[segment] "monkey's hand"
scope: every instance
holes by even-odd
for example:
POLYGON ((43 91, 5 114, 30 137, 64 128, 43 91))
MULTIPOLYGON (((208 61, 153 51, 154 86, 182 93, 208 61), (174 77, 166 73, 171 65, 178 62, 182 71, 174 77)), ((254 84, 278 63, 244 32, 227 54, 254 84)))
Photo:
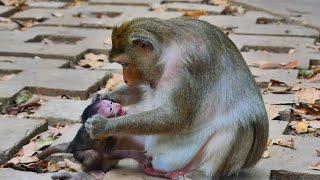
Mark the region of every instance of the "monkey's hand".
POLYGON ((96 139, 103 138, 103 134, 105 137, 105 132, 106 132, 110 131, 107 129, 109 120, 98 114, 95 115, 88 119, 87 120, 85 124, 85 128, 87 132, 91 138, 96 139))
POLYGON ((92 103, 94 103, 101 100, 108 100, 114 102, 118 102, 116 101, 117 99, 115 95, 115 93, 106 93, 100 94, 96 93, 98 94, 94 94, 92 99, 92 103))

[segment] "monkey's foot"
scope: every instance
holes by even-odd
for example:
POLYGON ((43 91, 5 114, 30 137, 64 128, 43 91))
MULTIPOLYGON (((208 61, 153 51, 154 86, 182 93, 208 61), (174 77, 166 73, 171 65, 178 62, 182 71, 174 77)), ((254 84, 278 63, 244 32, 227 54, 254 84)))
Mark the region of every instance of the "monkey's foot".
POLYGON ((178 178, 185 175, 187 173, 182 170, 180 171, 167 172, 159 170, 157 170, 151 167, 146 167, 144 170, 147 175, 158 177, 162 177, 175 180, 175 179, 179 179, 178 178))

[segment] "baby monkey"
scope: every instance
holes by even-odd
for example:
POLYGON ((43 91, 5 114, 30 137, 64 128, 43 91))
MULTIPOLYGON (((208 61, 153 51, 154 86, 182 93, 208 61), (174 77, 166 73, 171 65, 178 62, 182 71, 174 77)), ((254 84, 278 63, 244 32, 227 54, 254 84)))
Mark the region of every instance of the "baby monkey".
MULTIPOLYGON (((86 131, 84 126, 82 125, 73 140, 69 143, 65 143, 54 146, 47 149, 40 153, 38 156, 39 159, 44 159, 55 153, 72 153, 74 157, 77 161, 81 163, 82 168, 84 172, 88 173, 97 179, 103 179, 105 172, 114 166, 118 160, 125 158, 131 158, 136 160, 146 168, 151 168, 151 157, 146 156, 144 151, 126 150, 120 150, 112 151, 116 144, 117 140, 115 137, 110 136, 104 139, 91 139, 89 135, 86 131)), ((83 125, 85 123, 87 119, 96 114, 99 114, 107 118, 120 116, 125 115, 125 111, 120 104, 111 101, 105 100, 100 100, 89 105, 84 111, 81 117, 82 122, 83 125)), ((53 178, 64 179, 82 179, 85 177, 79 178, 72 177, 68 174, 64 173, 57 174, 59 175, 54 175, 53 178)))

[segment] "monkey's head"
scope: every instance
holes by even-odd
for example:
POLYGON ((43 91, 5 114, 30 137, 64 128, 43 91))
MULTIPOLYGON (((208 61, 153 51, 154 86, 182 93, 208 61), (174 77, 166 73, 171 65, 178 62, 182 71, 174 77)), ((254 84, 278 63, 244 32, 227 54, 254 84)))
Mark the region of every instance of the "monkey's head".
POLYGON ((121 116, 125 114, 125 112, 121 105, 117 103, 112 102, 112 101, 105 100, 101 100, 91 104, 85 108, 81 117, 83 123, 89 118, 94 115, 97 114, 99 114, 103 116, 104 117, 108 118, 112 117, 121 116))
POLYGON ((157 19, 153 18, 141 18, 123 23, 120 27, 115 28, 112 33, 112 48, 110 54, 110 61, 118 63, 122 65, 123 69, 123 74, 125 83, 129 86, 133 86, 138 85, 143 83, 152 84, 156 83, 160 79, 161 75, 162 68, 159 60, 161 56, 162 46, 161 39, 162 37, 158 31, 161 32, 160 27, 157 23, 161 23, 161 21, 157 19))

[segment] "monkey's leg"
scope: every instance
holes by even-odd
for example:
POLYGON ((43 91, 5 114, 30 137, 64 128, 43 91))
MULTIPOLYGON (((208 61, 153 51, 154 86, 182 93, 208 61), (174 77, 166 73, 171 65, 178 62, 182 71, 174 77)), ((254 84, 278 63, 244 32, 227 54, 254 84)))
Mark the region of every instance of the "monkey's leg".
POLYGON ((144 170, 147 175, 158 177, 163 177, 171 179, 176 179, 181 176, 182 176, 188 172, 189 172, 187 169, 183 170, 175 171, 171 172, 167 172, 159 170, 154 169, 152 166, 152 157, 147 155, 146 152, 147 151, 127 150, 118 150, 108 153, 106 153, 104 157, 106 158, 113 159, 121 159, 128 158, 136 160, 138 163, 144 167, 144 170))
POLYGON ((123 159, 128 158, 136 160, 140 164, 145 168, 150 167, 152 167, 152 157, 147 155, 146 152, 147 151, 129 150, 115 150, 115 151, 107 153, 105 153, 104 158, 113 159, 123 159))

